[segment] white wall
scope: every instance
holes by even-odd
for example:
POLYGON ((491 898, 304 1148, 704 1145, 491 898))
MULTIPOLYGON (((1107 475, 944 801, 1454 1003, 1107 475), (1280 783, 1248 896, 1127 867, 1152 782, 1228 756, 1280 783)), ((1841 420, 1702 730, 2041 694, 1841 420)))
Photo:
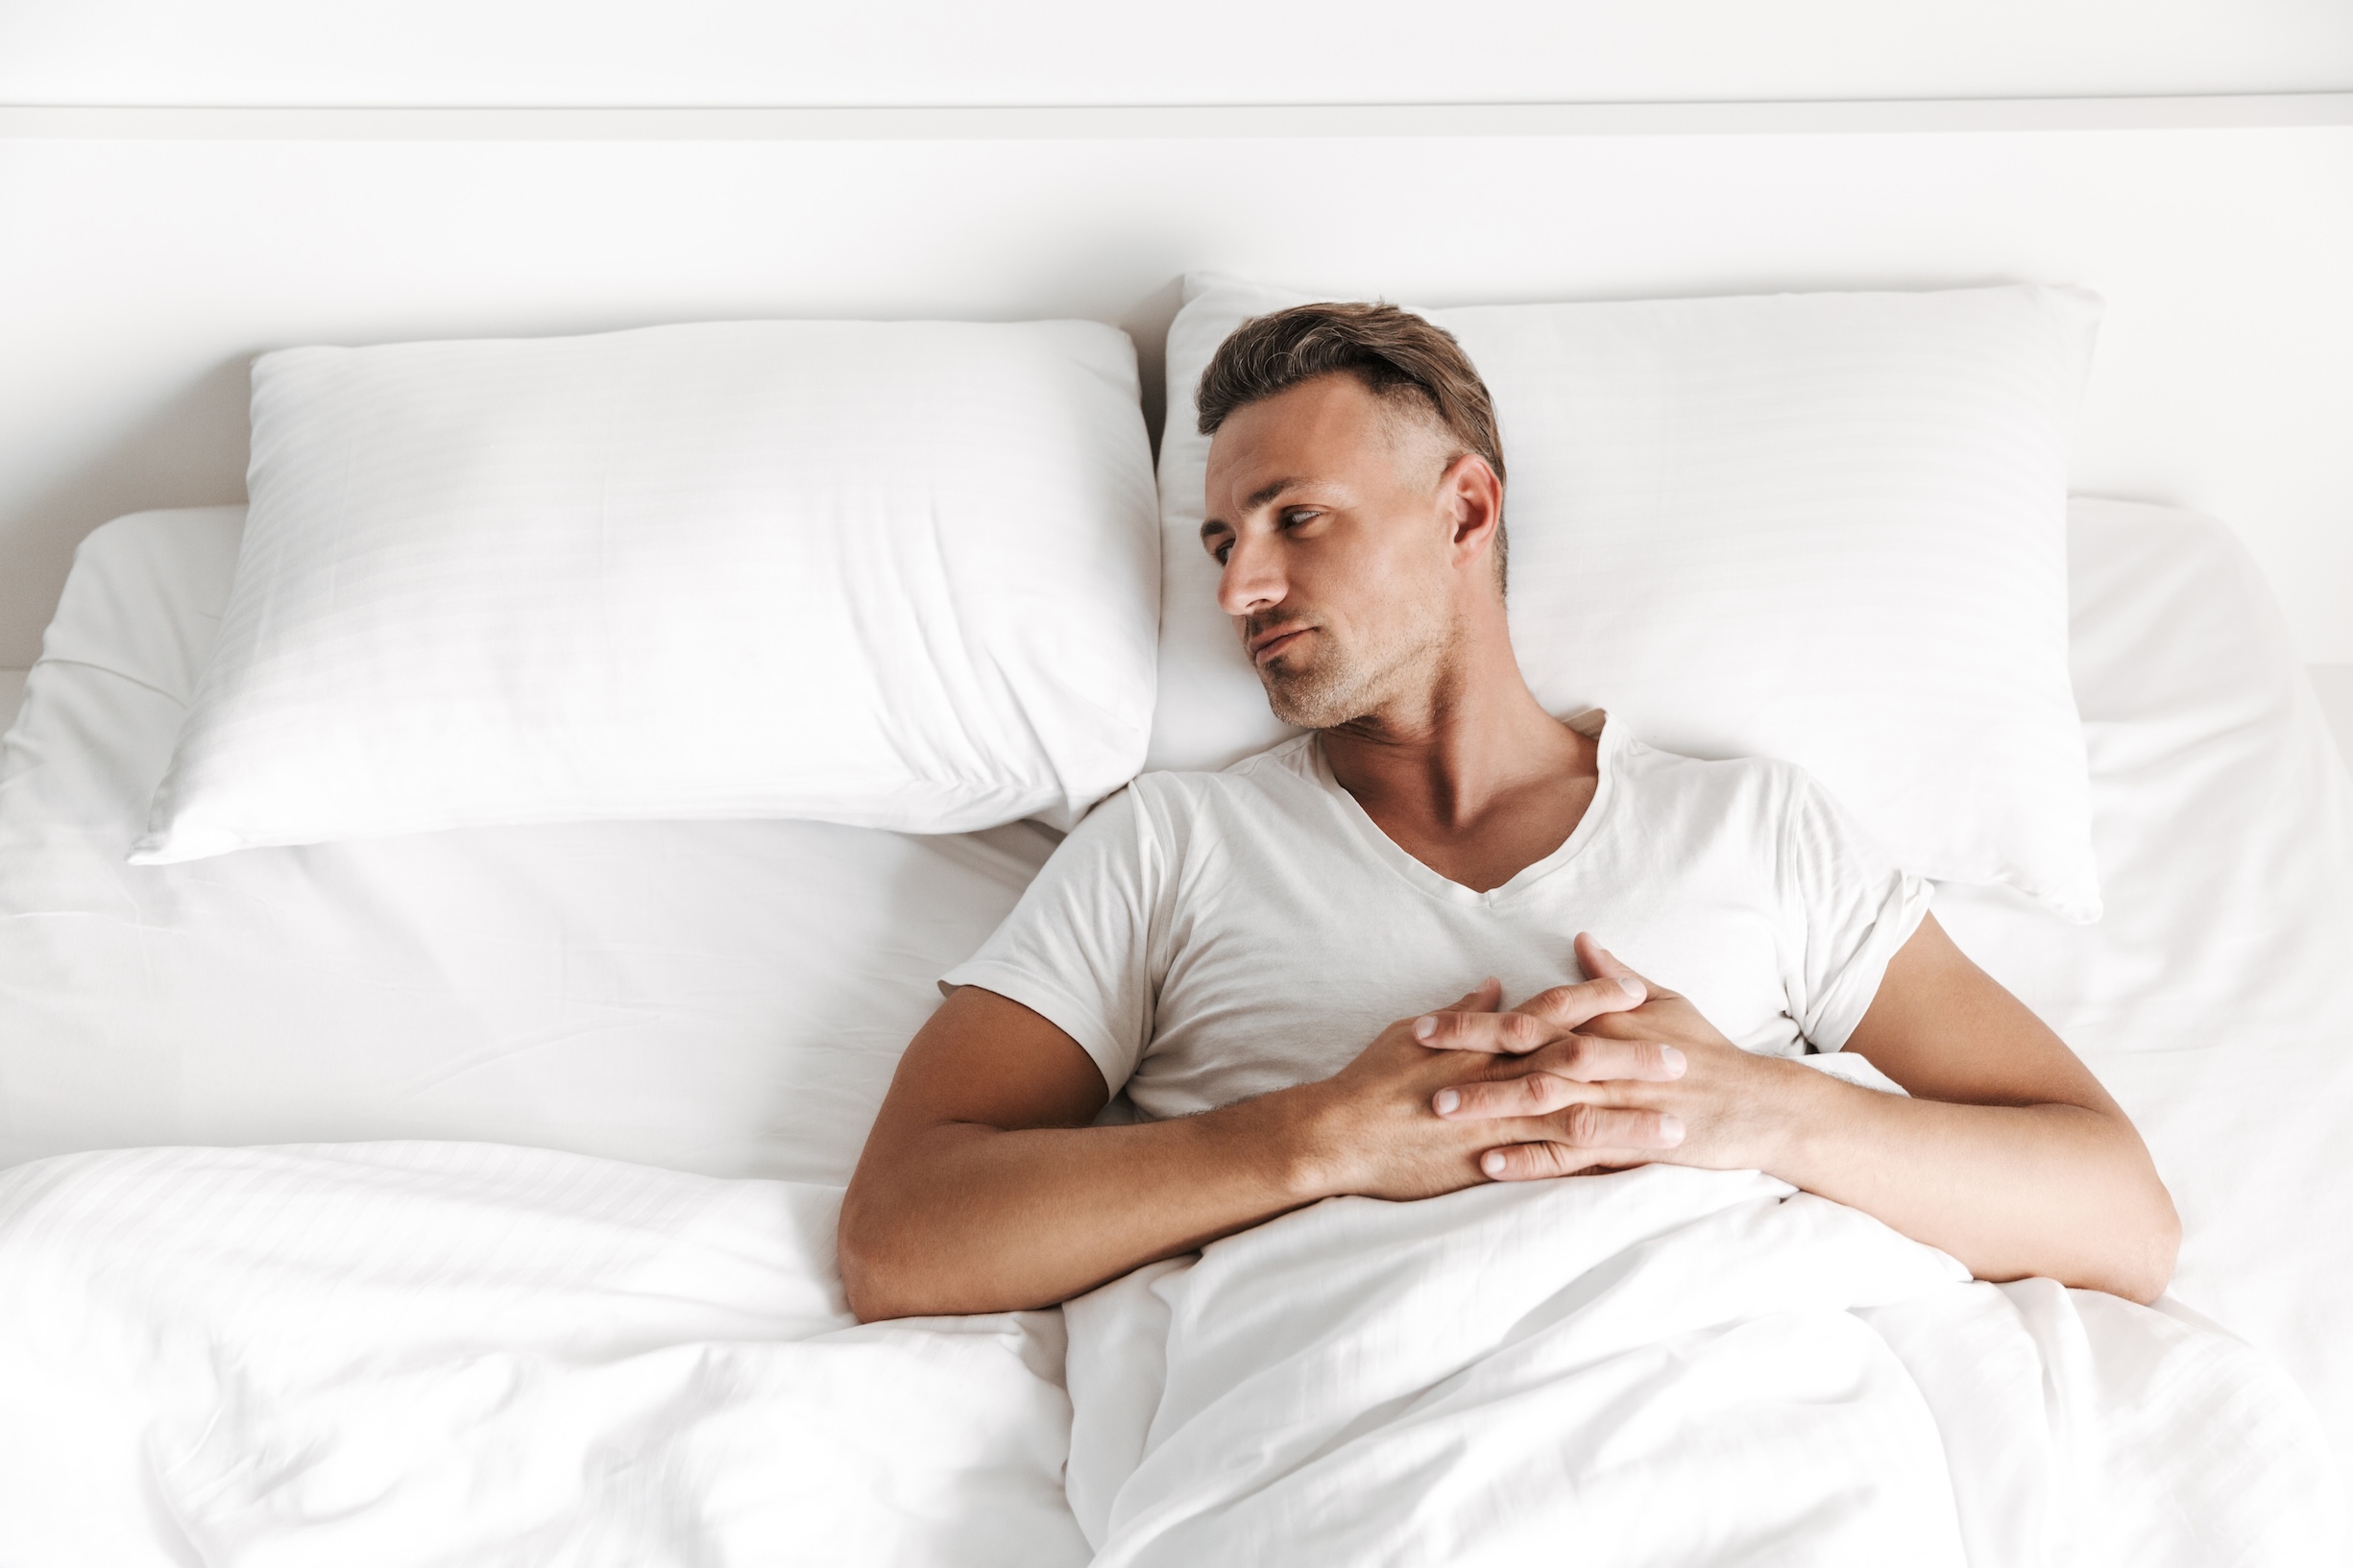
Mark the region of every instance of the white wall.
POLYGON ((1083 315, 1126 324, 1153 351, 1185 269, 1221 266, 1297 283, 1430 302, 2044 279, 2090 281, 2111 301, 2074 475, 2079 488, 2196 505, 2233 523, 2269 571, 2308 661, 2353 663, 2353 126, 2255 131, 1471 139, 663 143, 0 142, 0 666, 29 663, 76 539, 106 518, 141 507, 236 499, 242 492, 247 356, 271 345, 590 329, 656 321, 759 315, 1083 315))
POLYGON ((2312 672, 2324 713, 2328 716, 2340 748, 2349 767, 2353 767, 2353 664, 2315 666, 2312 672))
POLYGON ((2342 0, 6 0, 0 7, 0 104, 524 105, 1119 104, 1866 98, 2295 91, 2353 88, 2353 6, 2342 0))
MULTIPOLYGON (((120 511, 240 495, 246 357, 278 344, 604 326, 741 314, 1087 314, 1129 325, 1151 357, 1182 270, 1218 264, 1312 285, 1446 301, 2050 278, 2090 281, 2112 301, 2075 472, 2079 486, 2200 505, 2232 522, 2266 566, 2310 660, 2353 663, 2353 129, 1896 135, 1041 142, 500 144, 22 140, 0 129, 0 667, 28 663, 80 535, 120 511)), ((830 105, 1601 101, 2261 92, 2353 88, 2353 0, 1456 0, 1451 4, 1276 0, 0 0, 0 105, 830 105)))

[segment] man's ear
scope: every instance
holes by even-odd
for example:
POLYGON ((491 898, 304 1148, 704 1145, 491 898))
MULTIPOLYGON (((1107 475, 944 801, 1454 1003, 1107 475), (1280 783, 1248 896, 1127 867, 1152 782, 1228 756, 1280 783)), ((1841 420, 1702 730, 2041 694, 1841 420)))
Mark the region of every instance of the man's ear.
POLYGON ((1490 465, 1476 453, 1465 453, 1453 460, 1440 477, 1441 504, 1452 524, 1452 542, 1458 562, 1465 562, 1492 548, 1502 514, 1502 485, 1490 465))

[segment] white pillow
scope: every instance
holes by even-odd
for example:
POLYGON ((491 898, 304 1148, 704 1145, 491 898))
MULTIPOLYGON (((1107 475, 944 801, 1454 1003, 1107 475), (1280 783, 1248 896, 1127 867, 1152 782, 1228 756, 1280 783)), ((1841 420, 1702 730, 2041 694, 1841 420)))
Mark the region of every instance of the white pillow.
MULTIPOLYGON (((2101 307, 2083 289, 2021 286, 1951 291, 1472 307, 1421 312, 1458 337, 1495 396, 1507 466, 1512 627, 1519 663, 1538 697, 1556 713, 1601 705, 1648 741, 1699 756, 1770 755, 1799 763, 1823 780, 1903 863, 1933 879, 2012 885, 2078 922, 2099 915, 2084 749, 2068 670, 2065 489, 2068 440, 2101 307)), ((1247 317, 1318 298, 1211 274, 1190 277, 1168 345, 1169 419, 1160 457, 1163 566, 1161 679, 1148 768, 1216 768, 1285 736, 1213 594, 1216 569, 1198 542, 1207 441, 1196 433, 1194 390, 1216 346, 1247 317)))
POLYGON ((302 349, 264 355, 255 367, 250 520, 222 633, 133 860, 173 862, 238 849, 477 825, 610 818, 796 817, 917 832, 961 832, 1038 814, 1066 822, 1136 771, 1150 727, 1157 593, 1152 477, 1130 342, 1114 327, 1077 321, 1018 324, 759 322, 659 327, 585 338, 302 349))

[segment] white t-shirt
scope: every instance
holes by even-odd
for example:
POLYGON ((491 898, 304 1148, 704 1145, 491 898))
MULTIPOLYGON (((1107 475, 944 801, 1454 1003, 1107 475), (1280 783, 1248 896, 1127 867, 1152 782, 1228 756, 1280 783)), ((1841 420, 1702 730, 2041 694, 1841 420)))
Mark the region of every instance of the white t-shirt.
POLYGON ((1440 876, 1393 842, 1333 777, 1314 736, 1301 736, 1218 773, 1149 773, 1097 808, 1063 843, 989 942, 940 984, 982 986, 1027 1005, 1069 1033, 1146 1118, 1187 1115, 1338 1072, 1390 1023, 1450 1003, 1492 973, 1503 980, 1507 1006, 1549 986, 1582 978, 1570 941, 1585 929, 1636 970, 1688 997, 1724 1034, 1747 1049, 1783 1055, 1839 1050, 1874 998, 1886 965, 1926 913, 1929 885, 1893 865, 1801 768, 1767 760, 1703 761, 1653 749, 1607 724, 1599 732, 1597 790, 1582 821, 1562 847, 1493 890, 1479 893, 1440 876))

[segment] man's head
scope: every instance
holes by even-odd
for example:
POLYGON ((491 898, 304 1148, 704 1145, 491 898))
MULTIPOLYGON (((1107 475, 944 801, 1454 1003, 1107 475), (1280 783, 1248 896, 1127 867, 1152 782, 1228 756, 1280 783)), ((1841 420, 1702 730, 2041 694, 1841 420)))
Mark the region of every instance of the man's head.
POLYGON ((1391 305, 1325 303, 1298 307, 1249 320, 1222 345, 1202 376, 1197 397, 1201 433, 1211 436, 1202 541, 1221 567, 1220 606, 1234 617, 1278 718, 1312 728, 1330 728, 1419 694, 1449 664, 1449 652, 1479 632, 1501 638, 1505 551, 1502 519, 1503 462, 1489 391, 1451 334, 1391 305))

